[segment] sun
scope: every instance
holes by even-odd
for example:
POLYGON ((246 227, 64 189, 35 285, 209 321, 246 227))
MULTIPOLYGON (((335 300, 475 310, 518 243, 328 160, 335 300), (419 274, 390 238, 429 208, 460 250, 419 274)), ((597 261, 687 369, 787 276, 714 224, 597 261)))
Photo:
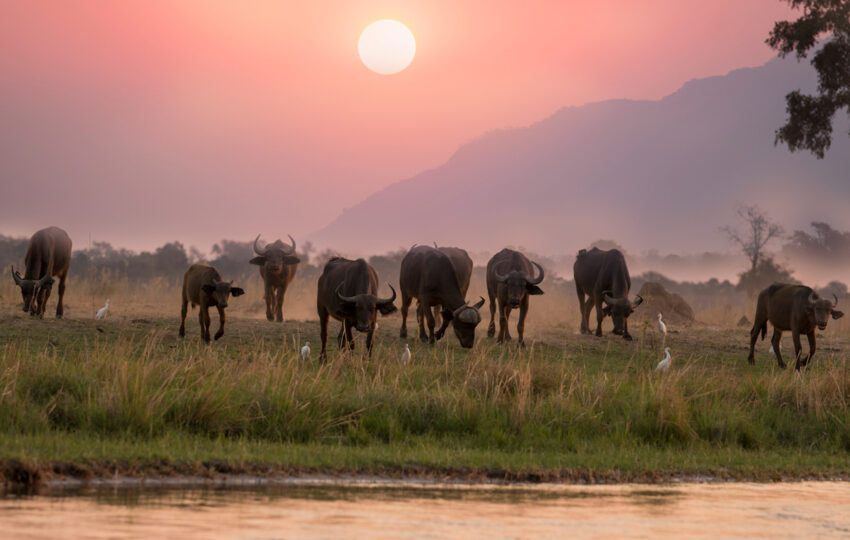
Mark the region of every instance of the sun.
POLYGON ((416 47, 415 39, 411 31, 403 24, 395 20, 384 19, 375 22, 366 27, 361 34, 358 43, 359 56, 366 67, 377 73, 386 75, 398 73, 406 68, 414 58, 416 47))

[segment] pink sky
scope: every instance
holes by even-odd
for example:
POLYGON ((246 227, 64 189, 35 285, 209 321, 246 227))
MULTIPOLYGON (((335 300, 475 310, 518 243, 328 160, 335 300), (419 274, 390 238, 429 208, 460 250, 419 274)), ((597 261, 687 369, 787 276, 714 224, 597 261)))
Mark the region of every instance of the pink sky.
POLYGON ((219 238, 250 239, 261 231, 266 238, 307 235, 377 189, 442 163, 462 144, 487 131, 539 121, 562 107, 613 98, 658 99, 690 80, 762 63, 775 55, 763 42, 774 21, 790 15, 786 4, 777 0, 604 0, 589 2, 442 1, 256 1, 100 2, 5 2, 0 22, 0 170, 5 194, 0 200, 0 233, 24 235, 51 223, 66 228, 79 248, 92 236, 122 246, 145 250, 176 239, 205 251, 219 238), (407 71, 384 77, 365 69, 357 55, 357 37, 368 24, 386 17, 407 24, 417 39, 417 54, 407 71))

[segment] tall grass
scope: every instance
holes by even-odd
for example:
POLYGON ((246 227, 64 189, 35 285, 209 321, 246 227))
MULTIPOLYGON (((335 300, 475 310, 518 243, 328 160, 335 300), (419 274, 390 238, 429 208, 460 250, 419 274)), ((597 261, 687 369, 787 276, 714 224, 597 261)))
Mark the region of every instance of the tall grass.
POLYGON ((175 432, 213 438, 241 438, 258 441, 363 446, 430 440, 465 448, 568 452, 602 446, 684 448, 698 445, 772 451, 787 449, 850 452, 850 371, 843 360, 827 351, 804 374, 778 370, 761 358, 757 368, 748 367, 739 354, 688 352, 689 343, 680 343, 674 369, 662 376, 651 370, 658 357, 648 346, 625 346, 619 342, 580 337, 568 348, 538 344, 523 352, 482 341, 470 352, 460 350, 448 339, 435 347, 415 346, 413 365, 400 365, 397 344, 386 337, 370 357, 362 352, 332 355, 327 365, 300 359, 297 340, 250 339, 204 347, 195 340, 175 341, 171 329, 137 333, 117 326, 115 335, 80 338, 74 346, 55 346, 37 339, 14 339, 0 347, 0 433, 8 435, 72 432, 105 437, 152 438, 175 432))

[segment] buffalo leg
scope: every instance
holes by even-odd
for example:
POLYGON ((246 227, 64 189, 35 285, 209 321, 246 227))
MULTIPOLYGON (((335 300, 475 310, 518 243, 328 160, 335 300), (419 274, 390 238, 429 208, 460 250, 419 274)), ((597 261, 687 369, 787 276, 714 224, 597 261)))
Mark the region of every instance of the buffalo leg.
POLYGON ((815 353, 816 349, 816 345, 815 334, 814 329, 807 334, 807 338, 809 346, 809 352, 806 360, 801 363, 804 368, 812 359, 815 353))
POLYGON ((436 341, 435 336, 435 326, 436 322, 432 312, 430 309, 424 308, 423 310, 428 326, 428 343, 433 345, 436 341))
POLYGON ((628 341, 632 341, 633 339, 628 330, 628 320, 626 317, 623 322, 623 327, 624 331, 623 335, 624 339, 628 341))
POLYGON ((402 290, 401 313, 402 317, 402 321, 400 330, 399 335, 400 338, 407 338, 407 320, 409 308, 412 301, 412 297, 407 296, 402 290))
MULTIPOLYGON (((782 333, 782 331, 775 328, 771 339, 771 343, 773 347, 774 353, 777 359, 778 365, 780 368, 785 369, 787 364, 783 361, 780 350, 780 344, 782 333)), ((757 337, 759 332, 757 330, 754 335, 757 337)), ((756 338, 751 338, 754 342, 756 338)))
MULTIPOLYGON (((594 297, 595 309, 596 309, 597 327, 595 333, 597 337, 602 337, 602 322, 604 317, 604 313, 602 309, 602 299, 594 297)), ((588 311, 588 317, 589 315, 589 309, 588 311)))
POLYGON ((794 346, 796 360, 795 365, 795 369, 799 371, 803 364, 802 361, 802 345, 801 345, 799 329, 792 329, 792 338, 794 346))
POLYGON ((372 323, 366 337, 366 347, 371 358, 371 355, 373 344, 375 329, 375 323, 372 323))
POLYGON ((44 314, 46 310, 46 306, 50 295, 51 289, 49 285, 44 287, 40 288, 36 297, 37 303, 36 313, 39 318, 43 318, 44 314))
POLYGON ((266 305, 266 316, 268 321, 274 321, 273 305, 274 299, 274 294, 272 286, 268 283, 267 279, 264 285, 264 297, 266 305))
POLYGON ((56 318, 59 319, 63 318, 64 312, 63 301, 66 285, 66 281, 67 273, 60 277, 58 289, 58 302, 56 312, 56 318))
POLYGON ((425 321, 427 317, 426 313, 431 316, 430 310, 426 307, 423 306, 421 302, 418 302, 416 311, 419 330, 419 337, 420 341, 424 343, 428 343, 428 335, 425 328, 425 321))
POLYGON ((511 307, 499 302, 499 333, 497 342, 500 343, 511 340, 508 328, 511 307))
MULTIPOLYGON (((442 339, 450 323, 451 318, 447 315, 440 313, 440 319, 442 319, 439 329, 436 331, 435 336, 437 340, 442 339)), ((434 317, 435 324, 436 326, 437 319, 436 314, 434 317)), ((437 313, 436 308, 433 312, 437 313)))
MULTIPOLYGON (((750 349, 748 359, 749 364, 753 365, 755 364, 754 351, 755 344, 758 338, 759 334, 761 330, 761 325, 759 325, 757 320, 751 330, 750 341, 750 349)), ((778 348, 774 345, 774 351, 778 352, 778 348)), ((775 337, 776 329, 774 335, 775 337)), ((781 363, 781 357, 780 360, 781 363)))
POLYGON ((199 321, 201 329, 202 340, 206 343, 210 343, 209 330, 209 325, 208 321, 209 319, 208 310, 207 306, 201 305, 199 312, 199 321))
POLYGON ((329 312, 322 307, 318 307, 318 311, 320 326, 320 340, 322 346, 320 356, 320 361, 326 361, 326 348, 328 332, 329 312))
POLYGON ((586 306, 585 299, 585 295, 582 291, 578 285, 576 285, 576 290, 579 302, 579 307, 581 315, 580 334, 589 334, 589 310, 586 306))
POLYGON ((487 336, 491 338, 495 336, 496 327, 495 324, 495 320, 496 304, 494 296, 491 294, 489 294, 489 307, 490 315, 491 319, 489 324, 487 336))
POLYGON ((277 322, 283 322, 283 307, 285 292, 285 290, 282 286, 275 291, 275 318, 277 322))
POLYGON ((226 318, 224 308, 217 306, 218 311, 220 319, 220 325, 214 337, 215 341, 219 339, 223 336, 224 332, 224 327, 226 318))
POLYGON ((184 292, 182 297, 181 318, 181 323, 178 334, 181 338, 185 337, 185 320, 187 315, 188 309, 188 300, 184 288, 184 292))
POLYGON ((525 323, 529 307, 529 299, 527 295, 523 299, 521 303, 517 326, 518 340, 518 347, 524 348, 524 333, 525 323))
POLYGON ((352 331, 354 324, 348 321, 345 321, 344 324, 345 335, 345 339, 348 343, 349 350, 354 351, 355 345, 353 338, 352 331))

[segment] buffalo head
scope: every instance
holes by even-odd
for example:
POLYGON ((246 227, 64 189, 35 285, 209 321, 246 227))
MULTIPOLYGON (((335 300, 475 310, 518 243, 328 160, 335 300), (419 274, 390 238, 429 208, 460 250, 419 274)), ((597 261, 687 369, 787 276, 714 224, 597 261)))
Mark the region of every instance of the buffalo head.
POLYGON ((834 319, 838 319, 843 316, 843 312, 836 310, 838 301, 837 296, 833 295, 835 299, 834 303, 826 299, 820 297, 813 290, 808 299, 808 310, 813 319, 813 323, 822 331, 826 329, 830 316, 834 319))
POLYGON ((544 293, 537 285, 542 282, 544 276, 544 272, 541 266, 537 263, 532 261, 532 264, 537 267, 539 274, 537 278, 533 278, 524 272, 516 270, 512 270, 506 274, 502 275, 498 271, 494 271, 495 280, 504 287, 506 294, 506 301, 509 306, 513 308, 518 308, 525 294, 534 295, 540 295, 544 293))
POLYGON ((246 292, 241 288, 232 286, 232 281, 228 282, 220 281, 213 284, 205 284, 201 287, 204 292, 210 296, 215 302, 210 302, 211 305, 216 305, 221 308, 227 307, 227 301, 230 295, 237 297, 244 294, 246 292))
POLYGON ((380 298, 373 295, 364 293, 351 296, 343 296, 340 291, 343 286, 342 282, 336 290, 338 299, 345 313, 355 316, 355 328, 361 332, 366 332, 370 330, 375 321, 378 310, 383 315, 387 315, 394 312, 397 308, 392 304, 396 298, 396 292, 394 288, 388 284, 392 292, 391 298, 380 298))
POLYGON ((45 276, 38 280, 32 279, 24 279, 12 266, 11 271, 16 285, 20 287, 23 301, 23 312, 36 313, 39 293, 43 289, 50 291, 53 283, 52 276, 45 276))
POLYGON ((643 298, 638 294, 633 302, 629 301, 628 298, 613 298, 610 291, 603 291, 603 300, 606 305, 603 309, 603 314, 611 316, 613 321, 614 327, 613 333, 616 335, 623 335, 625 326, 624 322, 634 310, 638 306, 643 302, 643 298))
POLYGON ((269 273, 278 275, 282 273, 285 265, 294 265, 299 263, 300 259, 294 255, 296 244, 293 238, 290 235, 291 244, 290 248, 286 246, 279 240, 269 244, 262 250, 258 247, 258 241, 261 235, 258 235, 253 244, 253 248, 257 256, 251 259, 248 263, 260 266, 264 266, 269 273))
POLYGON ((454 331, 460 343, 463 348, 471 348, 474 343, 474 335, 476 326, 480 323, 481 319, 479 309, 484 305, 485 301, 483 297, 480 297, 480 301, 471 306, 466 302, 451 313, 451 318, 454 331))

